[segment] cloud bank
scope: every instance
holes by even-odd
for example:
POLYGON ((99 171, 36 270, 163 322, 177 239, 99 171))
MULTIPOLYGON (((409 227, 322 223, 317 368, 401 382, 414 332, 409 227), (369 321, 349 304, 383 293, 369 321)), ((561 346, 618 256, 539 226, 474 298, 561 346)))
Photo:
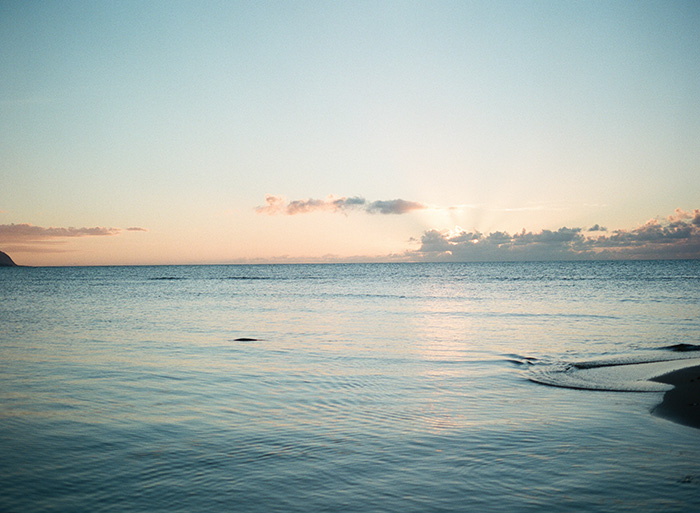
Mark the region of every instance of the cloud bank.
POLYGON ((324 200, 316 199, 295 200, 288 202, 281 196, 268 194, 265 199, 266 205, 254 208, 257 213, 271 215, 296 215, 322 211, 338 213, 346 213, 350 211, 363 211, 370 214, 404 214, 412 211, 428 209, 427 205, 420 203, 401 199, 369 201, 361 197, 339 197, 331 195, 324 200))
POLYGON ((92 227, 94 228, 73 228, 51 227, 47 228, 28 224, 6 224, 0 226, 0 240, 12 242, 21 241, 25 242, 32 241, 40 241, 50 239, 95 236, 110 236, 119 234, 122 230, 118 228, 92 227))
MULTIPOLYGON (((115 236, 121 233, 123 229, 108 227, 84 227, 80 228, 68 227, 43 227, 25 223, 19 224, 0 224, 0 243, 4 247, 20 251, 33 252, 31 251, 41 252, 52 251, 45 245, 65 241, 66 239, 86 237, 115 236)), ((125 231, 148 231, 143 227, 129 227, 125 231)))
POLYGON ((419 249, 407 252, 409 258, 432 261, 500 261, 543 260, 612 259, 700 258, 700 210, 696 209, 690 213, 677 208, 675 213, 664 220, 653 219, 632 230, 616 230, 609 232, 596 224, 587 231, 580 228, 562 227, 555 231, 545 230, 538 232, 523 231, 513 234, 500 231, 484 234, 477 231, 468 232, 458 227, 454 230, 428 230, 421 235, 419 249))

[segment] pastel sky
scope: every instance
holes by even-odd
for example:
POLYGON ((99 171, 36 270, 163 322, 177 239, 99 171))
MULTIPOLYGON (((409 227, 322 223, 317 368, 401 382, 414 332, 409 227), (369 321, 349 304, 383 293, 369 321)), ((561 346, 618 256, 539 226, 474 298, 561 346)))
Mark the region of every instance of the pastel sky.
POLYGON ((345 261, 497 260, 595 258, 700 258, 700 1, 487 1, 221 2, 161 1, 5 1, 0 4, 0 249, 24 265, 67 265, 345 261))

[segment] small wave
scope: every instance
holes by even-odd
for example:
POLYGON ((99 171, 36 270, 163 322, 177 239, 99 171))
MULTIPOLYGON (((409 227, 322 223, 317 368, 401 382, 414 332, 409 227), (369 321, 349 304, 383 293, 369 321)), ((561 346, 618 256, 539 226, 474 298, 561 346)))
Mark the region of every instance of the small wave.
POLYGON ((532 357, 527 357, 515 354, 504 354, 505 360, 506 362, 511 363, 518 365, 532 365, 536 363, 539 359, 532 357))
POLYGON ((181 280, 185 280, 188 278, 184 277, 164 276, 162 277, 152 277, 148 278, 148 280, 153 281, 162 281, 181 280))
POLYGON ((619 317, 610 315, 598 314, 568 313, 540 313, 518 312, 502 312, 498 313, 492 313, 491 315, 504 317, 527 318, 540 318, 545 319, 550 318, 557 319, 561 318, 572 319, 597 319, 614 320, 619 319, 619 317))
POLYGON ((546 364, 537 364, 532 366, 528 377, 531 381, 546 385, 565 388, 588 390, 636 392, 662 392, 671 389, 670 385, 649 380, 678 369, 694 365, 700 365, 700 358, 686 355, 673 358, 647 358, 628 356, 621 356, 607 359, 576 362, 557 362, 546 364))
POLYGON ((229 276, 227 277, 221 278, 219 279, 226 280, 281 280, 286 278, 277 278, 261 276, 229 276))

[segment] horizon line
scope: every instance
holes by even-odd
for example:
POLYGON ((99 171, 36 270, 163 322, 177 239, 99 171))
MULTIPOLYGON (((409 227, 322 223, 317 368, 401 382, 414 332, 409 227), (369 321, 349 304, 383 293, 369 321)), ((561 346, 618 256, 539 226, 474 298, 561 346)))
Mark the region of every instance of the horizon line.
POLYGON ((196 263, 118 264, 86 264, 64 265, 29 265, 17 264, 13 266, 1 266, 5 268, 81 268, 104 267, 166 267, 189 266, 252 266, 319 265, 373 265, 416 264, 523 264, 546 263, 590 263, 613 262, 665 262, 700 261, 700 256, 691 258, 594 258, 560 259, 505 260, 467 260, 461 261, 439 260, 422 260, 400 261, 383 260, 371 261, 341 261, 315 262, 311 261, 285 262, 276 261, 262 262, 231 262, 209 263, 202 262, 196 263))

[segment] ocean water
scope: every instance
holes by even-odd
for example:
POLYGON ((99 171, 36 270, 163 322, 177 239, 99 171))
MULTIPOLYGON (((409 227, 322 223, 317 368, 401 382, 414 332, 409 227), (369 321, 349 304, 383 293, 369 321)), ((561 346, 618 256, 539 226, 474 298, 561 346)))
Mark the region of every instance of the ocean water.
POLYGON ((700 261, 644 262, 105 267, 83 268, 0 268, 0 512, 239 512, 626 511, 690 511, 700 509, 700 431, 651 415, 666 386, 646 379, 667 369, 700 362, 700 282, 700 261))

